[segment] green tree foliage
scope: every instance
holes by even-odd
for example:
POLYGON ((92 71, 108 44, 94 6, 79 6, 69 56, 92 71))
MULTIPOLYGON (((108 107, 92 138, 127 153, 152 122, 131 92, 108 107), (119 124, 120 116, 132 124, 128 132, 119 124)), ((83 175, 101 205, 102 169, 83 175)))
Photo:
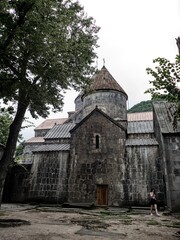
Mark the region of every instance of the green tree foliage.
POLYGON ((143 101, 135 105, 131 108, 128 110, 128 113, 143 112, 153 111, 152 110, 152 101, 150 100, 146 100, 148 101, 143 101))
MULTIPOLYGON (((11 125, 13 121, 13 117, 14 111, 12 107, 6 107, 8 108, 2 107, 0 110, 0 144, 4 145, 5 147, 8 138, 10 126, 11 125)), ((18 142, 22 141, 23 138, 21 133, 19 133, 18 138, 18 142)), ((29 125, 25 126, 27 127, 32 126, 29 124, 31 123, 26 120, 28 119, 25 119, 25 123, 26 121, 29 125)))
POLYGON ((27 109, 28 109, 33 117, 37 118, 38 116, 47 117, 50 111, 61 111, 63 104, 63 92, 71 87, 77 89, 82 87, 86 83, 89 76, 93 73, 94 69, 92 66, 96 56, 95 51, 98 39, 97 34, 99 29, 95 24, 93 18, 86 16, 82 7, 78 2, 71 0, 1 0, 0 4, 0 97, 4 103, 9 103, 13 102, 15 116, 9 130, 9 134, 3 156, 0 162, 0 193, 4 182, 5 174, 10 163, 15 150, 19 132, 27 109))
POLYGON ((23 142, 20 142, 16 149, 15 156, 15 162, 17 162, 21 160, 23 160, 23 153, 25 146, 25 141, 21 141, 23 142))
POLYGON ((23 142, 19 142, 21 143, 17 146, 16 151, 16 156, 19 156, 23 154, 23 151, 25 147, 25 141, 21 141, 23 142))
MULTIPOLYGON (((173 63, 168 60, 164 58, 158 58, 152 61, 156 64, 155 69, 147 68, 147 73, 151 75, 154 79, 149 82, 153 85, 153 87, 149 89, 144 93, 150 93, 153 99, 158 99, 161 95, 166 100, 175 104, 176 108, 176 110, 174 114, 174 123, 176 126, 177 120, 180 120, 180 68, 180 55, 177 55, 174 62, 173 63)), ((177 39, 177 43, 180 53, 180 38, 177 39)))
POLYGON ((0 111, 0 144, 3 144, 5 147, 8 136, 9 132, 9 128, 12 122, 12 120, 13 120, 11 115, 6 111, 2 111, 1 113, 0 111))
POLYGON ((92 18, 87 18, 83 11, 82 7, 77 3, 73 3, 69 0, 64 1, 50 0, 38 0, 22 1, 17 0, 11 1, 3 0, 0 4, 0 9, 2 9, 0 13, 1 23, 0 27, 1 33, 0 43, 1 59, 1 70, 0 77, 1 97, 6 101, 10 100, 20 101, 28 106, 33 118, 39 115, 43 117, 47 116, 51 105, 54 111, 61 110, 63 97, 61 92, 71 87, 76 87, 81 86, 92 71, 91 64, 95 56, 94 48, 96 45, 98 28, 95 26, 92 18))
POLYGON ((143 101, 135 105, 127 111, 129 112, 127 113, 143 112, 153 111, 153 104, 151 104, 155 101, 161 101, 165 99, 166 99, 166 95, 160 94, 162 95, 154 96, 153 96, 151 100, 143 101))

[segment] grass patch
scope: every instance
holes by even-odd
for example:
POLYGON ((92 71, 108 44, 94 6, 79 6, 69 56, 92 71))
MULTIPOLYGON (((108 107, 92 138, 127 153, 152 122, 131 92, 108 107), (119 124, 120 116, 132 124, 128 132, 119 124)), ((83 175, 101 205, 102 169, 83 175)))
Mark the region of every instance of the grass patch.
POLYGON ((167 219, 163 219, 160 221, 165 222, 169 222, 169 220, 167 219))
POLYGON ((174 226, 178 228, 180 228, 180 222, 173 222, 173 226, 174 226))
POLYGON ((180 228, 180 222, 178 221, 179 222, 174 222, 170 224, 165 225, 166 227, 175 228, 180 228))
POLYGON ((107 216, 106 215, 108 216, 111 215, 114 215, 110 213, 112 212, 105 211, 101 211, 100 214, 103 215, 107 216))
POLYGON ((147 222, 148 227, 150 225, 157 225, 157 226, 161 224, 157 221, 153 220, 150 221, 147 222))
POLYGON ((100 212, 101 215, 99 216, 104 218, 107 219, 112 219, 112 218, 117 220, 121 219, 119 220, 131 220, 132 219, 130 215, 124 214, 116 214, 118 213, 115 214, 111 212, 100 212))
POLYGON ((119 214, 118 219, 127 220, 132 220, 131 216, 127 215, 120 215, 119 214))
POLYGON ((121 223, 125 225, 131 225, 132 224, 132 220, 130 219, 124 219, 119 221, 121 222, 121 223))

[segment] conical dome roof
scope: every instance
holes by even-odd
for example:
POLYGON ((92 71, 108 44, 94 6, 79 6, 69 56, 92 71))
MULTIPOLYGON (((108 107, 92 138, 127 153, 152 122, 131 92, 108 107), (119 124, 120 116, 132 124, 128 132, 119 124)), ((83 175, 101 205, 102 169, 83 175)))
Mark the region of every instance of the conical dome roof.
POLYGON ((101 70, 93 77, 91 81, 87 91, 86 92, 87 95, 89 91, 90 92, 100 90, 113 90, 121 92, 125 94, 127 98, 127 95, 123 89, 117 82, 109 72, 104 65, 101 70))

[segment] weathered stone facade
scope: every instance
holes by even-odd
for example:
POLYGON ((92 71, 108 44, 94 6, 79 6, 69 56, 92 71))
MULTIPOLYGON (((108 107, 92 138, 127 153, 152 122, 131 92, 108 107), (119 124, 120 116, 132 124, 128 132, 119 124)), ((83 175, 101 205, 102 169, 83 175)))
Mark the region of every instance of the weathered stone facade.
POLYGON ((173 207, 175 211, 177 207, 177 211, 179 207, 177 204, 178 202, 180 206, 180 190, 179 192, 180 184, 180 140, 180 136, 175 134, 172 136, 164 136, 165 151, 166 159, 166 164, 168 180, 169 193, 170 195, 168 200, 170 201, 169 205, 173 207), (179 154, 176 153, 178 152, 179 154))
POLYGON ((154 145, 155 146, 148 146, 142 145, 144 146, 127 146, 126 149, 126 178, 125 176, 126 182, 126 188, 127 186, 126 192, 127 200, 129 204, 138 205, 147 205, 148 194, 147 189, 150 189, 150 185, 154 187, 158 193, 158 198, 162 205, 165 201, 164 190, 163 173, 160 161, 158 146, 154 145))
POLYGON ((3 195, 3 202, 25 202, 28 198, 28 197, 30 186, 29 177, 30 179, 31 173, 30 175, 31 169, 31 164, 28 164, 24 165, 15 165, 14 167, 10 168, 6 179, 5 184, 3 195))
MULTIPOLYGON (((173 128, 173 109, 172 104, 165 102, 161 102, 153 103, 153 113, 143 113, 127 114, 126 104, 127 98, 127 94, 114 79, 104 66, 93 79, 85 92, 81 92, 75 100, 75 112, 70 112, 68 118, 58 122, 52 120, 56 125, 51 124, 46 132, 45 122, 42 127, 37 127, 35 137, 26 143, 24 165, 28 165, 28 171, 25 173, 19 170, 13 170, 13 179, 16 179, 11 190, 11 198, 3 197, 12 201, 35 201, 57 203, 82 204, 89 204, 111 206, 131 206, 136 205, 145 206, 149 206, 149 199, 148 195, 151 188, 155 188, 158 194, 158 202, 162 205, 166 205, 172 210, 180 210, 180 123, 178 122, 176 131, 173 128)), ((6 187, 3 194, 7 195, 10 194, 6 187)))
POLYGON ((96 107, 88 116, 71 130, 71 147, 70 151, 71 161, 70 174, 68 188, 68 201, 71 203, 79 203, 77 202, 90 203, 95 205, 99 205, 101 200, 98 200, 97 192, 97 188, 101 186, 101 185, 106 186, 108 192, 104 199, 102 199, 104 205, 122 205, 124 197, 123 183, 124 179, 124 170, 125 166, 124 157, 125 150, 126 130, 124 127, 118 124, 96 107))
POLYGON ((49 153, 45 152, 40 152, 34 153, 34 160, 31 168, 31 172, 30 187, 28 200, 31 201, 47 202, 62 203, 67 201, 67 182, 68 178, 69 160, 69 152, 65 151, 61 152, 54 151, 49 153))
POLYGON ((177 122, 177 126, 174 130, 173 121, 173 114, 175 110, 173 105, 169 103, 163 102, 154 103, 154 129, 159 146, 159 153, 161 157, 162 162, 161 163, 163 168, 165 185, 166 189, 166 195, 167 203, 168 207, 174 211, 180 211, 180 154, 180 122, 177 122))

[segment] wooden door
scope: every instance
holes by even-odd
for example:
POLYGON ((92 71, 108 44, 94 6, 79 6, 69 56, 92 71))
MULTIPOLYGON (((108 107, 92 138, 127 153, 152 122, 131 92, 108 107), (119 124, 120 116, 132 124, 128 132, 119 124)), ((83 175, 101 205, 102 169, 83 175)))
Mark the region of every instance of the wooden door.
POLYGON ((97 185, 97 195, 96 199, 97 205, 108 205, 108 185, 97 185))

